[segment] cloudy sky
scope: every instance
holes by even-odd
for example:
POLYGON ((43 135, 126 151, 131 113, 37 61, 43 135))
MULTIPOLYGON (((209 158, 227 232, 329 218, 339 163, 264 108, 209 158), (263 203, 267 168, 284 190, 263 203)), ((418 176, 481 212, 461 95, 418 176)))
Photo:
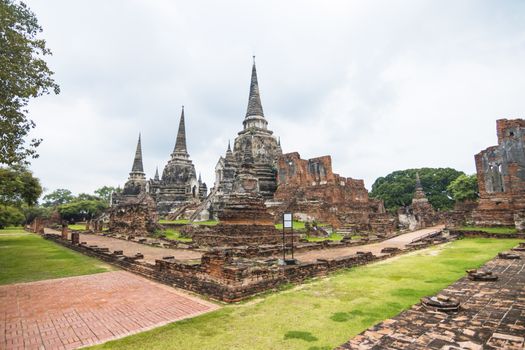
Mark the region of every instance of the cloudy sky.
POLYGON ((495 120, 501 118, 523 118, 525 113, 525 1, 446 0, 380 1, 268 1, 68 0, 26 0, 45 30, 42 34, 54 54, 48 61, 62 90, 61 95, 41 97, 30 104, 30 116, 38 123, 33 135, 44 139, 32 168, 47 189, 68 188, 75 192, 90 192, 103 185, 123 185, 131 168, 138 132, 142 133, 144 164, 147 177, 153 177, 156 165, 162 170, 174 146, 181 105, 185 106, 188 148, 197 169, 211 188, 216 161, 241 128, 247 105, 252 56, 256 55, 262 102, 269 126, 281 140, 284 152, 298 151, 304 159, 331 154, 334 170, 344 176, 363 179, 369 189, 376 178, 395 170, 422 167, 452 167, 470 173, 475 173, 473 154, 496 143, 495 120))

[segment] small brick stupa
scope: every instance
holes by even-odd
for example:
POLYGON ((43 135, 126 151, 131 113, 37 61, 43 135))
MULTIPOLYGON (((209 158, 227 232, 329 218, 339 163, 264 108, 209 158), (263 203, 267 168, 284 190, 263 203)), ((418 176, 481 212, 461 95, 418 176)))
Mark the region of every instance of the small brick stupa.
POLYGON ((280 244, 281 238, 279 232, 274 226, 274 220, 271 214, 267 210, 262 196, 259 192, 259 181, 255 175, 254 166, 254 161, 250 150, 249 149, 244 153, 241 170, 236 176, 234 184, 233 192, 227 196, 224 207, 219 214, 219 224, 206 232, 198 232, 194 234, 193 241, 199 245, 216 246, 248 246, 271 245, 280 244))

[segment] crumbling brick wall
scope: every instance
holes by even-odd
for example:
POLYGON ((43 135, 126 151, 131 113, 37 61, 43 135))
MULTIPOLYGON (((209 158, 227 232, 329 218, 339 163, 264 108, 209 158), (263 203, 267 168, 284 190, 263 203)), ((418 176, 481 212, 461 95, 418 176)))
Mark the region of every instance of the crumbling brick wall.
POLYGON ((293 152, 281 156, 278 160, 278 188, 274 196, 274 200, 282 203, 274 209, 278 218, 283 211, 292 211, 298 213, 303 213, 319 221, 328 223, 337 228, 349 225, 359 231, 368 230, 390 232, 396 228, 395 220, 388 215, 380 201, 370 199, 363 180, 342 177, 332 171, 332 161, 330 156, 324 156, 305 160, 300 158, 299 153, 293 152))
POLYGON ((500 226, 514 226, 514 213, 525 209, 525 120, 521 119, 508 120, 501 119, 497 121, 497 129, 498 145, 490 147, 475 155, 478 182, 480 198, 478 207, 473 213, 473 219, 477 225, 500 226))

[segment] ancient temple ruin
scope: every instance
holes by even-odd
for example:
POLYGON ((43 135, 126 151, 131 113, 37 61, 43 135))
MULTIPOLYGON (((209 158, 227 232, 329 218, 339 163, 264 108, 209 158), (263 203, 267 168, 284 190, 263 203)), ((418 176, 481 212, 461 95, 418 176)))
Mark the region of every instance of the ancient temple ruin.
POLYGON ((112 195, 111 201, 111 205, 107 213, 109 217, 109 228, 112 232, 125 234, 130 236, 139 235, 146 233, 153 233, 158 226, 157 222, 158 220, 155 202, 148 192, 148 185, 143 168, 141 140, 140 134, 131 171, 127 180, 121 193, 112 195))
POLYGON ((212 217, 217 218, 225 203, 225 198, 232 191, 245 154, 250 153, 254 162, 254 175, 258 183, 257 193, 267 199, 271 199, 277 187, 277 172, 276 165, 278 157, 282 154, 280 143, 271 130, 268 129, 268 122, 265 118, 260 96, 255 61, 252 68, 249 97, 247 111, 243 123, 243 128, 235 139, 232 150, 229 143, 225 156, 220 158, 215 169, 216 179, 206 208, 212 217))
POLYGON ((508 120, 500 118, 497 122, 497 131, 498 145, 490 147, 475 155, 479 192, 479 204, 472 214, 472 218, 476 225, 493 226, 511 226, 522 227, 525 220, 525 120, 521 119, 508 120))
POLYGON ((195 168, 187 152, 185 122, 184 107, 182 109, 175 146, 170 159, 166 165, 160 178, 157 170, 154 178, 150 180, 149 191, 156 202, 158 212, 163 216, 173 211, 179 210, 197 205, 207 196, 207 189, 206 184, 202 182, 201 177, 197 178, 195 168))
POLYGON ((410 230, 417 230, 435 225, 439 222, 439 218, 436 212, 426 196, 418 173, 416 173, 416 178, 415 191, 413 196, 411 206, 399 208, 398 213, 399 224, 402 228, 406 228, 410 230))
POLYGON ((263 197, 260 192, 260 185, 259 180, 256 176, 255 162, 250 149, 246 148, 240 163, 241 165, 234 178, 234 185, 229 193, 225 195, 223 208, 219 213, 219 225, 196 231, 193 235, 193 241, 199 245, 206 246, 248 246, 275 245, 280 243, 281 237, 274 225, 274 217, 268 211, 265 205, 263 197))
POLYGON ((119 203, 127 198, 134 197, 138 196, 138 195, 147 191, 147 182, 143 167, 141 139, 140 133, 137 144, 133 163, 131 171, 121 193, 119 194, 114 194, 112 197, 112 204, 114 205, 119 203))
POLYGON ((283 154, 278 160, 278 187, 272 202, 268 203, 273 211, 279 216, 284 211, 294 212, 296 217, 306 221, 316 221, 328 223, 337 228, 345 227, 347 229, 355 231, 377 231, 385 233, 395 230, 395 221, 386 213, 382 201, 370 198, 362 180, 343 177, 333 172, 331 156, 318 157, 306 160, 301 158, 298 152, 283 154))

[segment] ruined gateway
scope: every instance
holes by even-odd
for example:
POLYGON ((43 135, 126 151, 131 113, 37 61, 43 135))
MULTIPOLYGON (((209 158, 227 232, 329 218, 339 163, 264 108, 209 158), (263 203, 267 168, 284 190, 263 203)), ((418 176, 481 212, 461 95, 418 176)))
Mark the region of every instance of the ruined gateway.
POLYGON ((525 230, 525 120, 521 119, 508 120, 500 118, 497 122, 497 131, 498 145, 490 147, 475 155, 480 198, 478 206, 472 213, 472 220, 476 225, 489 226, 515 226, 521 230, 525 230))

